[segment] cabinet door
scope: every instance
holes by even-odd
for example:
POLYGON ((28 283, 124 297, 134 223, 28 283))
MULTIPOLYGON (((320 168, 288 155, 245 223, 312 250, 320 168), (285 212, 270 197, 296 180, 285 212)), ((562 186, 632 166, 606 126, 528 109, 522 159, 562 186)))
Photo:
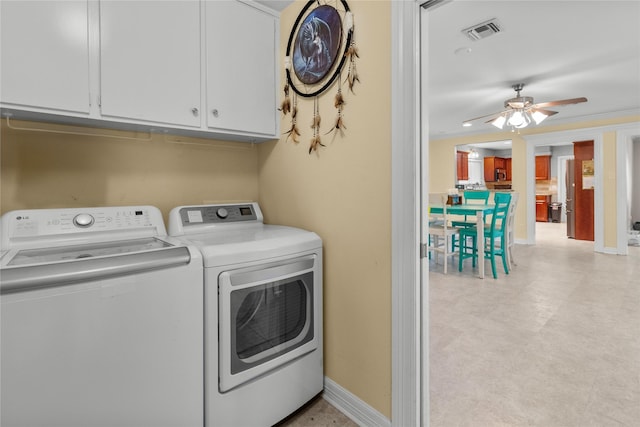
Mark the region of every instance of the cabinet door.
POLYGON ((469 179, 468 156, 468 152, 456 151, 457 163, 457 180, 467 180, 469 179))
POLYGON ((536 222, 548 222, 548 206, 550 202, 550 196, 540 196, 536 195, 536 222))
POLYGON ((512 179, 512 160, 511 158, 507 158, 505 159, 506 179, 507 181, 511 181, 512 179))
POLYGON ((206 70, 207 92, 207 125, 212 128, 264 134, 276 137, 278 114, 277 116, 276 93, 277 84, 275 70, 276 52, 276 18, 251 6, 235 1, 206 1, 206 70))
POLYGON ((201 122, 199 109, 201 104, 200 91, 200 2, 193 0, 177 1, 100 1, 100 22, 101 114, 105 116, 189 126, 200 126, 201 122))
POLYGON ((495 180, 495 157, 484 157, 484 176, 485 182, 494 182, 495 180))
POLYGON ((496 157, 494 162, 495 166, 495 168, 504 169, 505 169, 506 163, 505 159, 500 157, 496 157))
POLYGON ((550 156, 536 156, 535 161, 535 180, 550 180, 550 156))
POLYGON ((88 1, 12 1, 2 0, 0 4, 0 47, 1 59, 0 102, 7 107, 33 107, 79 113, 89 113, 90 106, 89 83, 88 20, 88 1))

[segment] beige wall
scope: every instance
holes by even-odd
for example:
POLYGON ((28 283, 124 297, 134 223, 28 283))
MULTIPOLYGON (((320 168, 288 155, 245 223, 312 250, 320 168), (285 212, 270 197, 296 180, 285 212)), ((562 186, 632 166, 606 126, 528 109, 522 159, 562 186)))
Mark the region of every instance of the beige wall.
MULTIPOLYGON (((287 224, 315 231, 324 239, 324 302, 325 374, 387 417, 391 417, 391 210, 390 47, 390 3, 378 1, 354 1, 349 3, 354 15, 357 45, 361 54, 357 62, 361 83, 354 88, 355 94, 349 93, 343 86, 346 102, 344 118, 346 129, 344 137, 325 136, 337 114, 334 105, 335 87, 319 98, 322 121, 322 140, 327 146, 320 149, 318 154, 308 154, 313 101, 300 99, 298 124, 302 134, 299 145, 283 139, 259 146, 260 203, 269 222, 287 224)), ((281 15, 281 52, 284 57, 289 33, 295 19, 306 2, 300 1, 288 7, 281 15)), ((291 126, 287 116, 280 125, 284 132, 291 126)))
MULTIPOLYGON (((515 234, 517 239, 527 240, 527 216, 525 200, 528 196, 526 190, 526 143, 524 137, 528 135, 541 134, 571 130, 593 128, 640 121, 640 116, 631 116, 616 119, 602 120, 541 128, 533 128, 522 131, 520 135, 509 132, 497 132, 457 138, 433 140, 429 144, 429 169, 430 191, 439 192, 452 188, 455 182, 455 149, 456 145, 512 139, 512 180, 513 190, 520 193, 520 200, 516 214, 515 234)), ((604 222, 604 248, 615 248, 617 244, 616 179, 616 132, 603 132, 604 222)))
POLYGON ((11 129, 3 119, 1 127, 1 213, 16 209, 103 206, 149 204, 161 208, 166 220, 169 210, 177 205, 240 200, 258 200, 257 148, 253 145, 155 134, 136 134, 128 132, 21 121, 11 121, 12 127, 45 129, 49 132, 11 129), (69 132, 83 132, 110 136, 73 135, 69 132))

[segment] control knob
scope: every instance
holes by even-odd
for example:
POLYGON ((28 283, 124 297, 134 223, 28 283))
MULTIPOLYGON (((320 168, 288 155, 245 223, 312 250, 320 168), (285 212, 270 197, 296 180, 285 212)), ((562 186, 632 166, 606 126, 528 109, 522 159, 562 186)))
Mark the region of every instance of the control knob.
POLYGON ((228 214, 228 211, 224 208, 218 208, 216 212, 217 216, 221 219, 223 219, 227 218, 228 214))
POLYGON ((92 215, 88 214, 77 214, 73 219, 73 224, 78 227, 82 228, 86 228, 91 226, 94 222, 94 218, 92 215))

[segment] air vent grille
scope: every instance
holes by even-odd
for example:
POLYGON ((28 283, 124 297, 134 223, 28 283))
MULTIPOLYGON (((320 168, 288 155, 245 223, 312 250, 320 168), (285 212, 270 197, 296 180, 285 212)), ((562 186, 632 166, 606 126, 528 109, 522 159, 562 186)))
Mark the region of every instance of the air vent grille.
POLYGON ((497 33, 501 32, 501 25, 495 17, 493 19, 480 23, 465 29, 461 31, 468 36, 471 40, 476 41, 490 36, 497 33))

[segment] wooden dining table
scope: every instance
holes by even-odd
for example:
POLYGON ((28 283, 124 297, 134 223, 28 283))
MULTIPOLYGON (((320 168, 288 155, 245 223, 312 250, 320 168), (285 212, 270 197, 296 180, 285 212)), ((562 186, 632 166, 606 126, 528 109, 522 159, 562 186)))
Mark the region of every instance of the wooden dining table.
MULTIPOLYGON (((493 212, 495 205, 493 204, 482 204, 462 203, 464 204, 452 205, 447 205, 447 215, 476 215, 477 219, 477 224, 484 224, 484 216, 493 212)), ((485 269, 484 254, 485 250, 484 237, 484 226, 478 227, 478 263, 479 277, 483 279, 485 275, 485 269)), ((444 205, 441 204, 437 205, 429 205, 430 212, 437 214, 444 214, 444 205)))

